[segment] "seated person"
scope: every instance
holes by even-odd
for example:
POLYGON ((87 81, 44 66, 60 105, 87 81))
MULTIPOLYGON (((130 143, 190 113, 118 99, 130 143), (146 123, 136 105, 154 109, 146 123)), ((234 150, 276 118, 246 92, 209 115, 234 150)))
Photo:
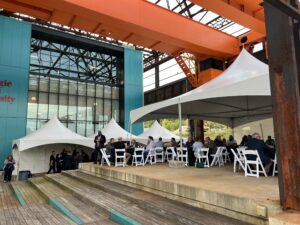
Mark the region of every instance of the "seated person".
POLYGON ((178 145, 175 139, 175 138, 172 137, 171 140, 171 148, 172 146, 177 154, 177 147, 178 145))
POLYGON ((201 142, 200 137, 196 137, 195 141, 196 139, 195 143, 194 141, 192 148, 193 146, 193 150, 194 152, 199 149, 199 150, 203 147, 203 143, 201 142))
POLYGON ((150 150, 151 149, 156 147, 156 145, 152 136, 149 136, 148 139, 147 145, 144 151, 144 159, 146 159, 146 157, 147 157, 150 150))
MULTIPOLYGON (((155 147, 158 147, 163 148, 164 146, 164 144, 161 137, 160 137, 156 143, 155 142, 155 147)), ((156 150, 157 152, 161 152, 163 150, 156 150)))
MULTIPOLYGON (((114 144, 115 149, 126 149, 125 143, 122 141, 122 137, 119 137, 118 140, 119 141, 114 144)), ((131 157, 131 154, 127 152, 125 152, 126 158, 126 163, 128 162, 131 157)))
MULTIPOLYGON (((269 173, 273 162, 271 158, 266 154, 266 152, 272 150, 263 142, 265 141, 261 140, 260 135, 257 133, 255 133, 251 136, 253 137, 249 140, 248 141, 248 148, 246 149, 253 150, 257 150, 258 154, 259 155, 263 165, 267 174, 269 173)), ((249 159, 254 160, 256 159, 251 157, 251 158, 249 159)))
POLYGON ((109 159, 113 164, 115 161, 115 147, 114 138, 111 138, 109 142, 107 143, 106 148, 106 154, 109 155, 110 155, 110 159, 109 159))

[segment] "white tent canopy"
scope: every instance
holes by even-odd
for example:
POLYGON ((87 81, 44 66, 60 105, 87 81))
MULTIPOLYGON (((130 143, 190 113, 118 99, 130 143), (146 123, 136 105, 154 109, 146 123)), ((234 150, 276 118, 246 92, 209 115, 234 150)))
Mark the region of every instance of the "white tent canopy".
MULTIPOLYGON (((117 138, 121 137, 123 141, 128 141, 131 139, 136 139, 136 141, 140 142, 145 144, 147 139, 142 138, 129 133, 124 129, 116 122, 114 118, 113 117, 107 125, 102 129, 101 130, 102 134, 105 135, 106 139, 107 143, 108 142, 110 138, 119 139, 117 138)), ((94 138, 97 134, 96 132, 96 134, 90 137, 90 138, 94 138)))
POLYGON ((22 170, 29 170, 33 173, 43 173, 47 171, 49 167, 49 158, 53 150, 57 153, 61 152, 63 148, 70 150, 75 147, 71 145, 78 145, 86 147, 90 149, 94 148, 94 144, 92 140, 75 133, 67 128, 55 117, 49 121, 42 127, 36 131, 22 138, 18 139, 13 142, 14 149, 13 150, 13 156, 16 160, 17 163, 15 173, 17 173, 22 170))
POLYGON ((270 94, 270 86, 268 65, 264 64, 249 53, 244 48, 239 55, 229 68, 216 78, 197 88, 191 91, 176 97, 167 100, 141 107, 131 111, 130 115, 131 123, 162 118, 178 118, 178 105, 181 103, 182 117, 193 119, 203 119, 222 123, 232 127, 256 120, 268 118, 272 117, 272 106, 270 94))
POLYGON ((156 140, 158 140, 161 136, 164 142, 169 141, 170 141, 173 136, 178 142, 180 139, 180 137, 174 134, 165 128, 160 125, 156 120, 149 129, 143 133, 138 136, 145 139, 148 139, 149 136, 151 136, 156 140))
POLYGON ((17 145, 18 151, 22 151, 39 146, 53 144, 71 144, 80 145, 91 148, 94 148, 94 143, 88 138, 82 136, 72 131, 67 128, 55 117, 47 122, 44 126, 40 128, 36 131, 26 136, 16 140, 14 140, 13 145, 17 145))

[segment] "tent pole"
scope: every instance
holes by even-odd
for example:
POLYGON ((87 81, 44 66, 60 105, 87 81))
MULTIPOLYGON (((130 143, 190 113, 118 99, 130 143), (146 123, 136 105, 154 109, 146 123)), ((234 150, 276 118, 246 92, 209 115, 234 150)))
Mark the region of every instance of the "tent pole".
POLYGON ((179 126, 180 140, 180 149, 182 152, 182 116, 181 107, 181 103, 178 104, 179 119, 179 126))
POLYGON ((130 119, 129 123, 130 121, 130 146, 132 142, 132 124, 130 119))
POLYGON ((234 119, 232 117, 231 121, 232 133, 233 138, 234 136, 234 119))

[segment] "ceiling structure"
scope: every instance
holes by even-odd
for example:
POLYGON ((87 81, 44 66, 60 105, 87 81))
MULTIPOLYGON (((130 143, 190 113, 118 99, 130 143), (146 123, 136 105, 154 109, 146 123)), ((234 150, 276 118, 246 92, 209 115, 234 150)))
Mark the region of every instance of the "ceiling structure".
POLYGON ((162 63, 182 52, 192 53, 199 58, 216 57, 224 60, 235 56, 239 53, 240 41, 241 36, 247 35, 249 42, 255 42, 265 37, 264 13, 260 0, 141 0, 110 0, 109 4, 104 0, 50 0, 46 1, 34 0, 0 0, 0 8, 13 13, 19 13, 29 15, 31 19, 36 19, 66 29, 71 29, 85 33, 95 38, 123 45, 131 45, 144 51, 144 66, 146 70, 153 68, 153 65, 162 63))

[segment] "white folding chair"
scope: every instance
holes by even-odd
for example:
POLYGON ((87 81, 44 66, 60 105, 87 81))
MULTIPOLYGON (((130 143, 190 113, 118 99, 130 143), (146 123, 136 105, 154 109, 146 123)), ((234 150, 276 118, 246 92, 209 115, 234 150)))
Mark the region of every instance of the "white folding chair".
POLYGON ((146 164, 148 161, 150 165, 155 164, 156 164, 156 152, 155 148, 151 148, 149 151, 144 164, 146 164))
POLYGON ((257 150, 244 150, 243 153, 245 157, 245 176, 253 176, 259 178, 259 174, 262 173, 267 177, 267 175, 257 150), (253 158, 255 159, 249 159, 249 156, 253 158), (256 167, 253 169, 251 166, 251 165, 256 167))
POLYGON ((177 148, 177 154, 178 160, 185 162, 185 166, 188 166, 188 152, 186 147, 181 148, 183 149, 179 148, 177 148))
POLYGON ((223 157, 222 152, 223 154, 223 149, 226 147, 217 147, 217 150, 215 154, 211 154, 212 157, 213 155, 213 159, 211 165, 212 166, 216 165, 218 164, 219 166, 224 165, 223 157))
POLYGON ((109 159, 110 159, 111 156, 107 154, 106 153, 106 149, 104 148, 102 149, 100 149, 102 155, 101 162, 101 166, 106 163, 109 167, 110 165, 111 164, 109 159))
POLYGON ((175 160, 177 155, 176 154, 175 149, 174 151, 174 147, 167 147, 166 150, 165 154, 165 158, 167 161, 174 160, 175 160))
POLYGON ((115 149, 115 165, 116 167, 121 166, 125 167, 126 165, 126 156, 125 149, 115 149))
POLYGON ((273 171, 272 176, 276 176, 275 175, 276 172, 278 175, 277 162, 277 156, 275 153, 275 157, 273 161, 274 165, 273 163, 273 171))
POLYGON ((226 164, 227 162, 231 162, 229 155, 229 153, 226 147, 224 147, 222 151, 223 162, 226 164))
POLYGON ((235 174, 236 172, 236 166, 238 162, 239 168, 243 168, 241 169, 245 170, 244 160, 241 160, 238 154, 231 148, 231 152, 233 153, 234 157, 234 163, 233 163, 234 165, 233 170, 235 174))
POLYGON ((164 151, 163 147, 157 147, 155 148, 156 154, 156 162, 160 162, 163 163, 164 161, 164 151))
POLYGON ((135 148, 134 151, 134 153, 132 157, 133 157, 132 160, 132 165, 136 164, 134 165, 138 166, 140 165, 144 166, 144 158, 143 154, 144 152, 144 148, 135 148))
POLYGON ((204 159, 204 167, 209 167, 209 160, 208 158, 209 148, 201 148, 200 151, 200 158, 201 160, 204 159))

